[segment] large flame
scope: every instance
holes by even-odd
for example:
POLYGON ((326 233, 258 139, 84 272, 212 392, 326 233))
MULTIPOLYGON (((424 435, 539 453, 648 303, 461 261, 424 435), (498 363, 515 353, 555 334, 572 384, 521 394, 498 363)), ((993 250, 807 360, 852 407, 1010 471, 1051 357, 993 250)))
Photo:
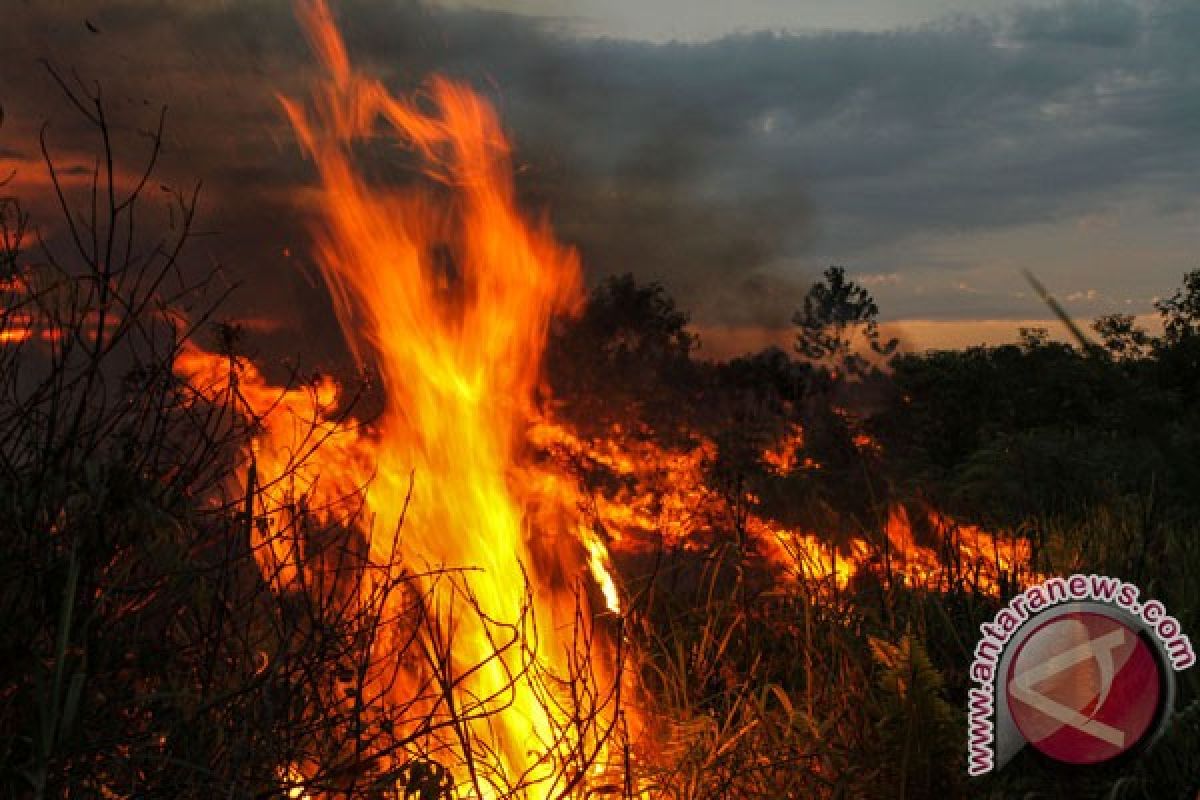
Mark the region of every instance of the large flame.
MULTIPOLYGON (((584 527, 562 480, 541 470, 527 457, 526 430, 535 416, 534 393, 551 316, 579 308, 583 296, 577 254, 555 241, 546 222, 532 222, 517 209, 508 144, 492 109, 468 88, 438 77, 413 98, 396 97, 380 83, 355 71, 323 1, 300 7, 301 20, 327 74, 309 101, 282 100, 290 122, 317 171, 315 257, 332 295, 342 330, 359 361, 376 369, 386 394, 385 409, 367 433, 327 422, 338 390, 330 383, 278 395, 249 365, 241 366, 239 394, 264 424, 256 443, 254 482, 268 488, 285 474, 308 506, 336 504, 363 486, 361 523, 373 563, 392 563, 398 535, 405 566, 441 575, 422 588, 431 628, 425 650, 447 654, 455 686, 441 699, 466 720, 423 752, 449 753, 456 791, 465 796, 559 797, 579 777, 564 774, 563 753, 586 747, 567 730, 574 710, 553 697, 553 680, 574 678, 569 657, 582 619, 573 585, 590 569, 611 607, 619 603, 601 540, 584 527), (357 164, 357 148, 387 138, 417 160, 418 170, 405 182, 372 182, 357 164), (298 438, 323 439, 297 475, 298 438)), ((303 543, 283 536, 281 519, 254 532, 260 566, 284 590, 306 586, 303 543)), ((182 373, 219 381, 220 358, 188 350, 178 366, 182 373)), ((589 662, 594 678, 616 679, 611 663, 589 662)), ((413 676, 394 685, 399 700, 413 691, 413 676)), ((376 645, 377 658, 399 658, 385 642, 376 645)))
MULTIPOLYGON (((601 771, 615 710, 594 697, 582 711, 601 721, 590 733, 571 728, 581 711, 578 698, 558 699, 540 675, 559 676, 575 693, 579 624, 588 626, 587 599, 573 590, 585 576, 611 612, 622 606, 607 547, 634 548, 650 538, 682 546, 722 525, 728 499, 711 487, 706 471, 718 446, 701 435, 690 448, 668 449, 615 429, 611 437, 585 441, 536 407, 540 363, 551 318, 577 309, 582 301, 580 266, 574 252, 556 242, 545 222, 533 222, 516 207, 509 145, 491 108, 469 89, 435 77, 419 95, 403 99, 354 69, 323 1, 301 6, 304 27, 327 74, 308 102, 283 99, 289 121, 316 168, 314 252, 348 343, 361 363, 378 371, 386 400, 381 416, 366 430, 338 418, 339 386, 327 379, 303 389, 275 389, 252 367, 188 348, 176 367, 212 394, 231 390, 230 365, 235 367, 237 397, 260 426, 244 488, 262 512, 250 538, 263 574, 281 591, 309 591, 320 582, 292 515, 297 504, 332 518, 353 519, 367 543, 370 564, 392 565, 399 545, 405 568, 454 578, 428 578, 418 592, 431 624, 422 647, 445 656, 454 678, 439 700, 462 724, 418 735, 434 741, 412 746, 449 767, 455 797, 561 797, 581 789, 580 770, 601 771), (397 145, 418 166, 406 182, 370 180, 359 165, 359 150, 382 141, 397 145), (541 455, 557 449, 602 465, 624 479, 613 492, 584 493, 570 470, 541 455), (505 643, 498 631, 509 631, 520 641, 505 643)), ((904 509, 892 508, 878 542, 856 537, 835 552, 814 532, 787 529, 756 513, 757 498, 747 496, 743 527, 782 574, 839 589, 878 565, 882 549, 888 572, 929 588, 944 588, 948 559, 917 542, 904 509)), ((1028 554, 929 511, 931 522, 969 558, 981 587, 989 591, 1028 554)), ((422 678, 386 631, 370 650, 376 664, 404 661, 401 681, 380 682, 398 703, 409 702, 422 678)), ((821 467, 802 455, 803 431, 797 426, 761 455, 765 468, 779 476, 821 467)), ((615 660, 589 627, 581 638, 604 655, 585 659, 593 679, 613 687, 621 681, 615 660)), ((305 796, 309 764, 280 765, 296 796, 305 796)), ((860 436, 859 448, 878 447, 860 436)))

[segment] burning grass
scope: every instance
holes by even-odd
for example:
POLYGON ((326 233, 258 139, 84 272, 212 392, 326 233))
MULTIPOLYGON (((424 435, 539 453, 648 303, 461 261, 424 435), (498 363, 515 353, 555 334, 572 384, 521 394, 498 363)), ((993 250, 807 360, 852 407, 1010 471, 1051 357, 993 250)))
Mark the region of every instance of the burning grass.
MULTIPOLYGON (((553 321, 610 334, 590 316, 606 298, 585 307, 577 255, 516 205, 508 143, 491 108, 468 88, 440 78, 406 99, 354 68, 325 5, 308 3, 301 14, 325 74, 308 100, 283 101, 302 147, 315 165, 321 202, 314 252, 352 352, 381 378, 382 412, 365 417, 354 387, 321 377, 271 384, 224 326, 214 344, 198 334, 212 313, 179 314, 210 286, 164 292, 188 237, 194 198, 176 197, 185 227, 144 261, 112 262, 105 253, 137 253, 132 216, 142 185, 119 198, 112 174, 98 173, 87 237, 76 238, 75 265, 28 263, 24 217, 15 201, 3 201, 0 364, 3 489, 13 508, 0 608, 13 623, 2 640, 21 672, 2 694, 4 787, 14 796, 384 798, 840 798, 965 796, 960 701, 975 630, 1003 598, 1043 571, 1088 565, 1139 580, 1158 558, 1200 565, 1179 518, 1159 522, 1144 506, 1092 504, 1084 518, 1047 513, 983 526, 904 485, 888 449, 905 439, 848 410, 844 379, 768 356, 760 363, 695 366, 683 319, 656 291, 610 283, 657 314, 649 333, 612 332, 612 347, 576 343, 576 351, 611 360, 564 391, 542 362, 569 337, 553 321), (371 181, 358 153, 363 140, 386 135, 420 161, 421 171, 401 187, 371 181), (615 373, 646 379, 631 400, 595 384, 615 373)), ((70 93, 108 148, 100 98, 70 93)))
MULTIPOLYGON (((427 108, 389 94, 380 83, 355 73, 324 5, 311 5, 303 13, 311 40, 330 75, 309 106, 285 100, 289 117, 320 175, 325 216, 316 232, 317 256, 347 337, 358 357, 378 367, 387 397, 383 415, 364 430, 330 418, 336 389, 325 381, 306 393, 272 391, 249 367, 240 367, 237 394, 259 426, 241 482, 258 521, 251 541, 264 576, 280 591, 325 594, 344 565, 327 563, 294 511, 354 526, 365 540, 357 593, 391 585, 400 567, 410 590, 383 601, 382 615, 404 621, 417 610, 430 625, 398 638, 387 625, 369 646, 353 703, 363 703, 363 713, 394 719, 388 708, 405 704, 404 752, 372 757, 386 773, 417 758, 441 765, 450 792, 485 797, 553 797, 584 789, 624 763, 611 748, 620 714, 620 740, 627 749, 654 751, 653 737, 678 737, 676 726, 641 737, 645 697, 620 706, 623 634, 598 625, 590 606, 597 595, 614 614, 624 606, 609 557, 610 544, 628 557, 654 540, 659 548, 707 547, 730 524, 728 499, 708 485, 716 444, 700 436, 689 449, 669 449, 620 437, 585 442, 533 404, 550 317, 579 305, 579 268, 573 253, 516 210, 506 142, 490 109, 467 89, 438 78, 428 86, 427 108), (362 178, 351 148, 356 139, 377 134, 376 120, 387 121, 399 141, 424 159, 423 176, 438 188, 381 189, 362 178), (608 495, 565 467, 570 460, 603 467, 623 489, 608 495), (349 519, 335 513, 352 496, 363 506, 349 519), (532 459, 538 447, 559 457, 532 459)), ((819 535, 774 527, 752 510, 757 500, 750 493, 736 500, 747 511, 733 523, 766 558, 768 579, 843 589, 879 555, 869 541, 853 539, 824 559, 819 535)), ((882 540, 886 575, 932 590, 949 589, 948 561, 915 541, 904 509, 891 509, 882 540)), ((992 593, 1028 557, 991 537, 994 561, 983 556, 985 533, 943 522, 934 539, 962 547, 979 588, 992 593)), ((802 432, 797 428, 761 456, 778 472, 792 473, 802 432)), ((194 382, 224 360, 190 349, 176 368, 194 382)), ((654 793, 652 786, 629 774, 623 792, 654 793)), ((286 764, 285 774, 305 777, 320 765, 286 764)), ((207 382, 210 392, 233 393, 233 378, 207 382)), ((719 659, 736 624, 711 643, 719 659)))

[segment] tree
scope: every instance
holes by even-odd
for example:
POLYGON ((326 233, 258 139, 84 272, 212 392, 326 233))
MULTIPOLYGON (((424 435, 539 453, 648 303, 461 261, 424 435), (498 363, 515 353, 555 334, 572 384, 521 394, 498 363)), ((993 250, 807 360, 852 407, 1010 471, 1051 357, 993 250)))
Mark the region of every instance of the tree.
POLYGON ((1162 321, 1164 333, 1155 346, 1154 368, 1161 385, 1171 389, 1189 417, 1196 414, 1197 400, 1200 400, 1200 270, 1193 270, 1184 276, 1183 285, 1169 297, 1154 303, 1162 321))
POLYGON ((1049 332, 1047 328, 1039 326, 1029 327, 1021 326, 1018 330, 1018 334, 1021 346, 1024 350, 1032 350, 1040 347, 1044 347, 1049 341, 1049 332))
POLYGON ((1200 334, 1200 270, 1194 270, 1185 274, 1182 288, 1177 290, 1168 299, 1156 301, 1154 305, 1163 321, 1164 330, 1168 344, 1176 344, 1186 339, 1190 339, 1200 334))
POLYGON ((1114 358, 1123 359, 1127 358, 1134 359, 1144 356, 1155 341, 1142 327, 1136 325, 1134 315, 1114 313, 1099 317, 1092 325, 1093 330, 1100 335, 1104 347, 1114 358))
POLYGON ((609 277, 593 290, 580 317, 562 321, 554 330, 547 348, 546 365, 554 397, 581 429, 594 431, 638 420, 665 434, 686 416, 680 410, 695 379, 691 354, 697 338, 687 330, 688 316, 677 309, 674 301, 660 283, 639 284, 631 274, 609 277))
POLYGON ((812 362, 831 363, 848 375, 863 375, 867 370, 867 361, 860 353, 855 344, 861 339, 873 353, 883 356, 890 355, 896 349, 897 339, 882 340, 877 318, 880 311, 868 290, 846 277, 844 267, 832 266, 824 272, 824 281, 813 284, 803 302, 803 307, 793 317, 793 322, 799 329, 795 348, 801 355, 812 362))

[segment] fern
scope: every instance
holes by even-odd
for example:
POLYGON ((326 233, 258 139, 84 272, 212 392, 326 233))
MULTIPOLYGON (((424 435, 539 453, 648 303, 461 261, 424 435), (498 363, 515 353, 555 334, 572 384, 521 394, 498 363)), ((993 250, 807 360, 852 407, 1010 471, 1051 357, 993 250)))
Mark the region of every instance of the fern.
POLYGON ((939 794, 959 796, 955 790, 961 783, 960 746, 961 734, 958 711, 945 699, 944 678, 933 665, 923 645, 912 633, 905 633, 896 644, 874 637, 869 638, 871 655, 879 670, 876 714, 877 762, 882 771, 874 785, 880 796, 898 799, 930 797, 939 794))

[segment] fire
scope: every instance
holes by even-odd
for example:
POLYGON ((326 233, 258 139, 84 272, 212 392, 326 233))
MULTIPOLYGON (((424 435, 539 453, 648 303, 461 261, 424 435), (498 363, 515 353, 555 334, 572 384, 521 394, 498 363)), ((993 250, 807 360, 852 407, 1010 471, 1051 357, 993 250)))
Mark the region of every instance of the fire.
MULTIPOLYGON (((868 574, 889 575, 913 587, 941 591, 959 584, 992 594, 1000 592, 1002 580, 1014 580, 1029 568, 1031 557, 1029 542, 958 522, 932 508, 920 508, 929 543, 942 542, 940 550, 918 541, 907 507, 891 504, 879 530, 848 538, 835 550, 829 543, 830 537, 819 532, 783 527, 760 511, 760 499, 749 491, 734 499, 714 489, 707 470, 716 457, 717 446, 711 439, 695 433, 690 448, 664 448, 647 437, 629 436, 617 429, 610 436, 587 440, 558 425, 542 423, 533 436, 541 447, 558 450, 562 463, 600 466, 615 476, 615 489, 598 492, 586 502, 615 551, 642 552, 656 547, 693 548, 702 546, 716 531, 731 530, 734 516, 729 507, 732 499, 747 509, 739 521, 747 540, 776 568, 781 578, 845 589, 856 577, 868 574)), ((776 477, 821 468, 810 456, 803 456, 804 431, 795 424, 761 452, 760 459, 768 472, 776 477)), ((882 447, 865 433, 854 433, 851 441, 863 452, 877 456, 882 447)))
MULTIPOLYGON (((833 550, 817 532, 785 528, 766 516, 749 491, 732 499, 742 510, 731 518, 729 495, 714 488, 709 471, 719 449, 713 440, 697 434, 689 446, 666 447, 617 427, 606 437, 585 440, 558 422, 537 402, 543 348, 553 316, 575 312, 582 303, 581 269, 576 254, 556 241, 546 221, 532 221, 517 208, 508 143, 492 109, 465 86, 435 77, 418 97, 399 97, 354 69, 324 2, 303 4, 300 18, 326 74, 308 102, 282 98, 287 117, 317 173, 313 254, 330 292, 345 339, 360 363, 377 371, 386 396, 382 413, 366 427, 345 416, 339 385, 325 377, 288 390, 273 386, 253 365, 190 348, 181 353, 176 369, 208 396, 232 402, 258 426, 241 485, 255 520, 249 534, 261 574, 280 592, 312 592, 322 585, 321 558, 302 532, 305 515, 352 523, 365 541, 371 575, 360 590, 367 595, 401 569, 417 578, 416 594, 429 622, 418 643, 430 660, 442 653, 453 678, 425 709, 457 715, 455 725, 407 732, 412 745, 372 757, 385 771, 418 756, 447 769, 454 797, 568 797, 608 770, 607 740, 617 713, 609 704, 623 678, 614 651, 593 628, 587 593, 575 591, 584 579, 610 612, 622 613, 621 587, 608 553, 664 545, 688 548, 732 523, 780 575, 841 590, 868 573, 895 575, 912 585, 941 589, 953 577, 951 564, 969 564, 977 586, 992 592, 1029 557, 1018 545, 929 511, 929 523, 956 548, 957 561, 919 542, 904 508, 892 507, 879 536, 863 534, 833 550), (357 163, 356 146, 386 134, 420 163, 420 174, 402 186, 370 180, 357 163), (563 691, 574 694, 581 624, 597 692, 588 710, 595 722, 584 730, 563 691), (612 489, 587 491, 565 462, 597 464, 620 478, 612 489), (498 642, 498 628, 513 634, 512 642, 498 642)), ((411 704, 430 684, 429 668, 400 652, 404 633, 385 633, 370 646, 372 689, 396 705, 411 704)), ((803 453, 804 431, 796 425, 760 454, 763 466, 777 477, 822 467, 803 453)), ((310 764, 280 765, 294 796, 310 796, 310 764)), ((411 592, 385 611, 389 619, 403 617, 411 592)), ((861 434, 855 446, 875 453, 879 445, 861 434)), ((624 722, 636 731, 639 721, 631 709, 624 722)))
MULTIPOLYGON (((318 176, 314 252, 348 343, 359 361, 376 369, 386 393, 385 409, 367 431, 336 421, 337 387, 329 381, 281 393, 249 365, 236 364, 237 393, 261 425, 246 491, 279 498, 252 540, 261 571, 284 592, 313 585, 304 543, 285 518, 286 498, 301 498, 306 509, 346 509, 355 498, 363 507, 357 518, 374 563, 392 563, 398 540, 404 565, 415 572, 438 573, 421 588, 431 622, 425 649, 448 653, 457 685, 441 700, 464 710, 462 727, 428 735, 421 747, 451 771, 457 797, 558 797, 579 780, 578 771, 602 767, 602 735, 571 730, 575 721, 550 684, 572 678, 573 625, 589 624, 573 586, 590 571, 610 608, 620 607, 603 542, 582 523, 575 491, 531 460, 525 434, 538 417, 534 401, 551 316, 575 311, 582 302, 581 270, 574 251, 556 242, 546 221, 532 222, 517 209, 508 144, 493 110, 468 88, 437 77, 417 96, 403 99, 354 69, 324 2, 302 4, 299 15, 326 74, 308 103, 282 98, 285 111, 318 176), (356 165, 354 146, 379 137, 382 129, 421 163, 421 178, 402 186, 376 184, 356 165), (498 644, 498 627, 521 641, 498 644)), ((191 349, 177 367, 217 393, 230 365, 217 357, 191 349)), ((401 704, 415 694, 421 668, 406 664, 404 677, 389 690, 401 704)), ((591 662, 599 680, 616 680, 613 663, 591 662)), ((374 647, 375 661, 400 658, 385 640, 374 647)))
POLYGON ((32 329, 27 327, 15 327, 0 331, 0 344, 15 343, 27 341, 32 337, 34 333, 32 329))
POLYGON ((772 446, 767 447, 761 454, 761 460, 774 475, 785 476, 798 467, 802 467, 806 469, 817 469, 820 465, 809 456, 800 461, 798 455, 804 444, 804 432, 801 426, 793 424, 787 432, 772 446))
POLYGON ((260 502, 263 524, 250 527, 251 545, 264 575, 278 590, 299 590, 307 583, 300 574, 306 562, 305 543, 294 519, 287 518, 298 498, 307 510, 328 519, 350 516, 362 487, 370 481, 373 453, 369 442, 356 428, 342 424, 333 414, 339 399, 339 386, 327 376, 305 386, 282 389, 272 385, 253 364, 208 353, 189 345, 176 357, 175 370, 207 398, 234 403, 255 417, 258 424, 253 450, 254 475, 244 474, 248 491, 266 495, 260 502))
POLYGON ((1009 537, 969 524, 961 523, 934 509, 925 509, 925 523, 934 540, 942 544, 942 553, 917 543, 909 512, 904 506, 896 505, 889 510, 885 531, 893 564, 892 569, 904 576, 910 585, 937 590, 949 589, 956 579, 992 594, 999 594, 1002 581, 1030 580, 1037 577, 1030 572, 1032 557, 1029 541, 1023 538, 1009 537))
POLYGON ((620 596, 614 579, 607 549, 601 539, 593 532, 587 532, 582 538, 587 548, 589 560, 589 567, 596 582, 603 594, 607 608, 614 613, 620 613, 620 596))

